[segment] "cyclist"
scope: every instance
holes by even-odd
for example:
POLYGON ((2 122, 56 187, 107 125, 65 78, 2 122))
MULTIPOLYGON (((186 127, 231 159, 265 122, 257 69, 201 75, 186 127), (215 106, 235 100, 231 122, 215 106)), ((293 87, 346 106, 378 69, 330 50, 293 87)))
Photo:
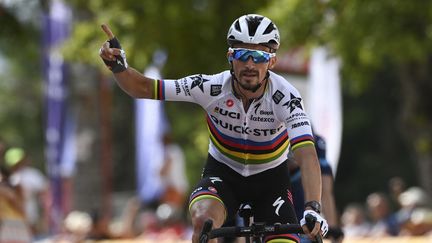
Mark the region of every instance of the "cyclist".
MULTIPOLYGON (((193 228, 192 242, 197 242, 203 225, 207 219, 211 219, 215 228, 219 227, 228 219, 234 217, 239 205, 244 202, 250 203, 254 209, 254 218, 256 222, 276 223, 298 223, 293 207, 287 169, 287 155, 290 148, 301 168, 304 187, 306 201, 304 216, 311 213, 317 220, 312 232, 308 230, 303 216, 301 223, 305 232, 312 238, 319 234, 325 235, 328 229, 327 221, 320 215, 321 185, 320 167, 314 147, 314 143, 310 123, 303 107, 302 99, 298 91, 282 77, 271 71, 276 62, 276 51, 280 46, 279 32, 276 26, 269 18, 254 14, 248 14, 240 17, 233 22, 227 34, 228 49, 227 56, 231 69, 214 75, 198 74, 174 80, 155 80, 144 76, 139 72, 127 65, 125 53, 107 25, 102 25, 102 29, 108 36, 109 40, 103 44, 99 52, 104 62, 113 73, 119 86, 132 97, 173 101, 185 101, 199 104, 206 110, 209 135, 209 144, 208 157, 201 179, 189 198, 189 207, 193 228)), ((266 242, 299 242, 298 235, 278 235, 266 238, 266 242)))

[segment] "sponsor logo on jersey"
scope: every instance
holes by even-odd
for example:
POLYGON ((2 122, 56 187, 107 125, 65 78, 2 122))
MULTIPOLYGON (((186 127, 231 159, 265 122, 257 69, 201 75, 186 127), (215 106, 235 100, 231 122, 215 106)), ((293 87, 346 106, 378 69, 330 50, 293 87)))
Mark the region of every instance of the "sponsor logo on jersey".
POLYGON ((283 93, 278 90, 273 94, 272 98, 273 100, 276 104, 279 104, 280 102, 285 96, 283 93))
POLYGON ((178 81, 177 80, 173 82, 175 82, 175 86, 176 94, 177 96, 181 91, 180 85, 178 81))
POLYGON ((303 100, 299 97, 295 97, 291 92, 290 94, 290 100, 287 102, 283 104, 283 106, 287 106, 287 108, 290 108, 290 113, 291 113, 297 108, 303 110, 301 103, 301 100, 303 100))
POLYGON ((306 113, 302 112, 298 112, 300 113, 295 113, 290 115, 286 120, 288 123, 296 120, 303 119, 307 117, 306 113))
POLYGON ((292 194, 290 190, 287 190, 287 197, 291 203, 292 205, 293 203, 293 198, 292 194))
POLYGON ((228 99, 225 103, 226 103, 227 107, 232 107, 234 105, 234 101, 232 99, 228 99))
POLYGON ((240 113, 234 112, 229 111, 224 109, 217 106, 214 108, 214 112, 219 114, 223 116, 227 116, 234 119, 240 119, 240 113))
POLYGON ((258 109, 261 105, 261 103, 259 103, 255 105, 254 108, 255 114, 257 114, 258 109))
POLYGON ((213 183, 214 184, 216 182, 222 182, 222 179, 219 177, 211 177, 209 178, 212 184, 213 183))
POLYGON ((222 85, 211 85, 210 90, 210 95, 212 96, 216 96, 220 94, 221 94, 222 90, 222 85))
POLYGON ((293 126, 291 127, 292 129, 304 126, 308 126, 310 125, 308 121, 301 121, 303 122, 299 122, 291 125, 293 126))
POLYGON ((182 88, 185 95, 187 96, 191 96, 189 89, 188 84, 186 79, 182 79, 181 82, 181 88, 182 88))
POLYGON ((195 189, 191 194, 192 195, 203 189, 202 187, 199 187, 195 189))
POLYGON ((266 122, 273 122, 276 120, 272 117, 265 117, 255 116, 252 114, 251 113, 250 119, 251 121, 266 122))
POLYGON ((275 214, 279 216, 279 211, 281 207, 285 202, 285 200, 284 200, 280 197, 278 197, 274 202, 272 205, 274 208, 275 206, 275 214))
POLYGON ((217 188, 212 187, 208 187, 208 190, 216 194, 218 193, 216 189, 217 188))
POLYGON ((247 126, 243 126, 229 123, 222 120, 212 115, 210 115, 210 117, 216 125, 230 131, 232 131, 239 134, 244 134, 258 136, 267 136, 276 134, 280 132, 284 127, 284 125, 282 125, 275 129, 269 128, 252 128, 247 126))
POLYGON ((273 111, 266 111, 262 110, 258 113, 261 115, 273 115, 274 114, 273 111))
POLYGON ((191 90, 195 88, 195 87, 199 87, 202 92, 204 92, 204 90, 203 86, 205 82, 209 81, 209 79, 202 78, 204 77, 200 74, 201 75, 198 75, 190 77, 192 80, 193 81, 191 85, 191 90))

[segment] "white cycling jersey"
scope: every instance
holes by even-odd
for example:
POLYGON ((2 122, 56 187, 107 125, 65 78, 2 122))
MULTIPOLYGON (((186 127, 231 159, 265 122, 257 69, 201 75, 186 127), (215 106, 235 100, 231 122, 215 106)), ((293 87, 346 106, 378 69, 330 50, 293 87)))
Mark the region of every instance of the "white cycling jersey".
POLYGON ((277 166, 286 160, 290 145, 292 150, 305 145, 313 145, 313 139, 310 122, 305 112, 300 94, 286 79, 270 71, 269 81, 262 97, 253 101, 248 110, 244 109, 242 102, 235 94, 231 81, 232 77, 229 71, 225 71, 218 74, 212 75, 198 74, 175 80, 155 80, 155 98, 160 100, 175 101, 184 101, 196 103, 203 107, 207 113, 207 121, 209 136, 209 153, 217 160, 225 164, 243 176, 249 176, 277 166))

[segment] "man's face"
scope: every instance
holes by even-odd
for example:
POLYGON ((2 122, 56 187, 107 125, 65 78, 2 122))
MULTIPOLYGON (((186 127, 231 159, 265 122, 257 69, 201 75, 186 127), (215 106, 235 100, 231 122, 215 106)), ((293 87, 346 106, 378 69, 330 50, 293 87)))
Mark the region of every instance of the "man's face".
MULTIPOLYGON (((251 56, 245 61, 233 59, 232 64, 233 70, 235 75, 238 80, 240 86, 244 89, 249 91, 253 91, 255 87, 257 87, 260 82, 262 82, 266 75, 267 70, 273 68, 276 61, 276 57, 270 58, 269 62, 255 63, 251 56)), ((251 44, 237 44, 232 48, 243 48, 253 50, 257 50, 261 51, 270 52, 270 48, 261 45, 251 44)), ((230 52, 228 55, 232 55, 230 52)))

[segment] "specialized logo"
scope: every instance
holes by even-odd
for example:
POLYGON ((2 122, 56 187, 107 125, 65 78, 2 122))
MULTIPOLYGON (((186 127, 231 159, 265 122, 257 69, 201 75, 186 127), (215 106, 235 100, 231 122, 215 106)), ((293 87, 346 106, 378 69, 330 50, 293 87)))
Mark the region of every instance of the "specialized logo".
POLYGON ((261 105, 261 103, 256 104, 254 107, 255 113, 256 115, 259 108, 261 105))
POLYGON ((198 86, 203 93, 204 91, 203 84, 208 81, 210 80, 208 79, 204 79, 201 74, 199 75, 198 75, 190 77, 193 81, 191 85, 191 90, 198 86))
POLYGON ((284 200, 280 197, 278 197, 275 201, 272 206, 276 207, 275 212, 275 214, 279 216, 279 211, 281 207, 285 202, 285 200, 284 200))
POLYGON ((272 98, 273 100, 276 104, 279 104, 280 102, 285 96, 283 93, 278 90, 273 94, 272 98))
POLYGON ((211 177, 209 178, 212 184, 213 183, 214 184, 216 182, 223 182, 221 181, 223 180, 218 177, 211 177))
POLYGON ((219 95, 222 91, 222 85, 211 85, 210 90, 210 94, 211 96, 215 96, 219 95))
POLYGON ((295 97, 291 92, 290 95, 290 100, 284 104, 283 105, 283 106, 287 106, 287 108, 290 108, 290 113, 298 107, 299 108, 302 110, 303 110, 301 103, 301 100, 303 100, 299 97, 295 97))

